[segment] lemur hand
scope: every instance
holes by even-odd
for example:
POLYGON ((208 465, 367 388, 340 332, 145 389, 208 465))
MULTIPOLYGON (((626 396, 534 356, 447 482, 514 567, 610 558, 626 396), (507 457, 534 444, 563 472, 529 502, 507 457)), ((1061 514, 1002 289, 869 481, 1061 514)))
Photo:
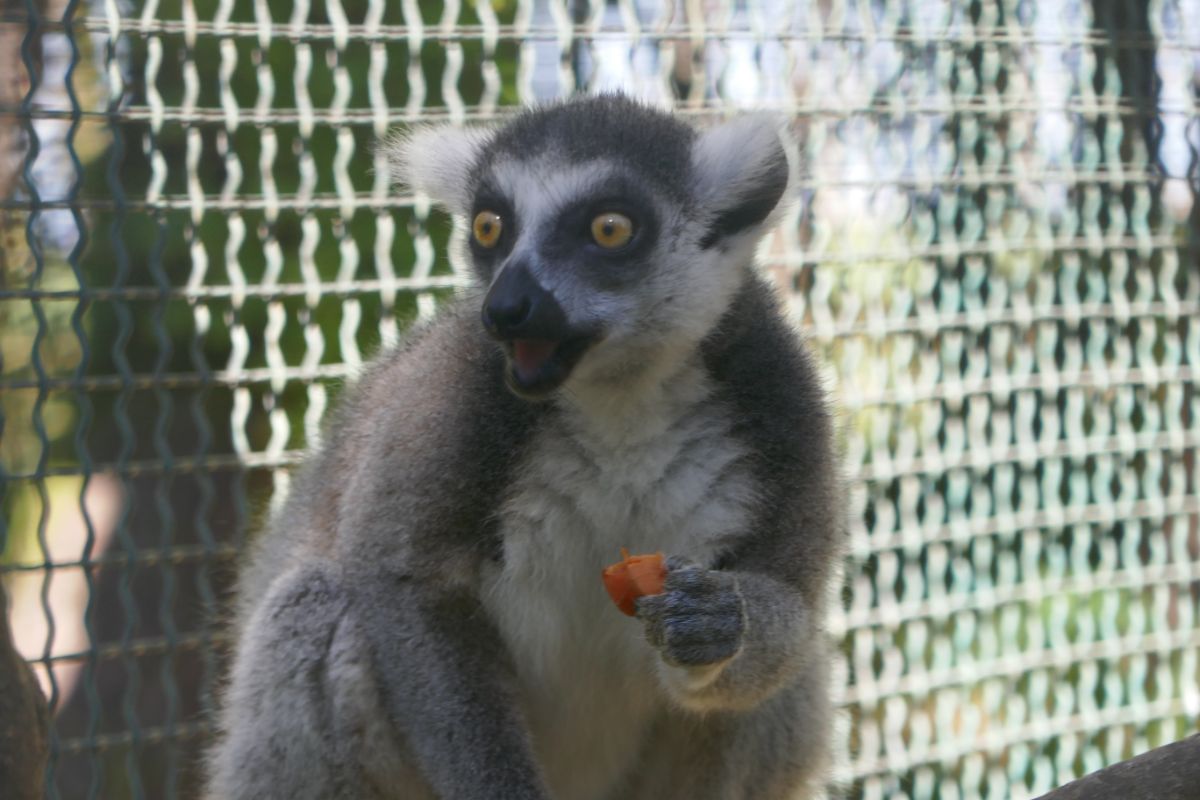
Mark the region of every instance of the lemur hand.
POLYGON ((707 569, 673 555, 666 561, 667 573, 663 593, 639 598, 636 602, 637 617, 643 621, 648 639, 660 652, 665 662, 673 666, 694 667, 718 664, 734 657, 741 647, 745 624, 744 602, 735 576, 731 573, 707 569))

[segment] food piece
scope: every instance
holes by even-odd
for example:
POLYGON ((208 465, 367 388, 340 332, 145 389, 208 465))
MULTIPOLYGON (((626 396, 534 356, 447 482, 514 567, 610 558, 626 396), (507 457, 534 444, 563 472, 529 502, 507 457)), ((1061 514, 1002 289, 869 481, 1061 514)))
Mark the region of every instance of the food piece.
POLYGON ((662 593, 667 572, 662 553, 630 556, 626 548, 621 548, 622 560, 602 570, 602 578, 606 589, 612 600, 623 613, 632 617, 636 612, 635 600, 640 597, 662 593))

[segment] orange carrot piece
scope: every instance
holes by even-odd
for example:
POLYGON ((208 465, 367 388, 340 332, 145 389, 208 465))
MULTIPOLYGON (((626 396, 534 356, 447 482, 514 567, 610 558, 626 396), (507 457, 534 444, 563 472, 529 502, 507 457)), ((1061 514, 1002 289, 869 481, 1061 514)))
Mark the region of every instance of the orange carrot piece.
POLYGON ((620 610, 627 615, 634 616, 636 609, 635 602, 638 597, 662 593, 667 570, 662 553, 630 556, 626 549, 622 548, 622 561, 613 564, 603 570, 602 577, 606 589, 610 597, 620 610))

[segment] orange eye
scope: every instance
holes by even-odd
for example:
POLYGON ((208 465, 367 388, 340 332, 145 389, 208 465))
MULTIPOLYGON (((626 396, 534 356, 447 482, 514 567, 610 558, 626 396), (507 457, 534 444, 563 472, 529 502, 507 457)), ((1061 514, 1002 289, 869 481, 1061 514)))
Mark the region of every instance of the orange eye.
POLYGON ((484 210, 480 212, 475 216, 472 227, 472 232, 475 239, 482 247, 489 249, 495 247, 499 240, 502 229, 502 221, 500 216, 493 212, 484 210))
POLYGON ((632 221, 622 214, 614 212, 606 212, 595 217, 591 224, 591 233, 596 243, 605 248, 612 249, 618 248, 629 242, 633 235, 634 230, 632 221))

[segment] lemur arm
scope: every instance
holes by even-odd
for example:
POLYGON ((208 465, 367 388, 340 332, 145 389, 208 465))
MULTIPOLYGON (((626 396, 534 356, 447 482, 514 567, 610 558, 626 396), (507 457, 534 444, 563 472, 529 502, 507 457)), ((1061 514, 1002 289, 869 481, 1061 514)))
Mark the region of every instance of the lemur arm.
POLYGON ((406 797, 484 800, 500 796, 529 800, 547 799, 510 691, 505 656, 469 595, 376 569, 348 574, 336 564, 311 562, 281 572, 245 622, 220 724, 226 735, 210 756, 207 798, 218 800, 315 800, 375 796, 371 788, 386 785, 406 797))
POLYGON ((793 334, 771 310, 772 293, 754 278, 745 284, 725 325, 707 342, 708 365, 735 419, 736 436, 747 446, 758 485, 750 521, 714 570, 671 559, 664 594, 639 600, 638 615, 645 621, 648 638, 662 653, 661 673, 666 690, 684 707, 700 710, 735 710, 753 708, 809 667, 822 664, 827 648, 822 623, 844 530, 841 480, 829 441, 830 417, 813 364, 794 344, 793 334), (755 324, 735 324, 733 320, 755 320, 755 324))
POLYGON ((486 556, 486 521, 503 489, 525 429, 536 412, 503 388, 500 355, 478 325, 474 302, 451 308, 447 323, 429 328, 420 343, 361 380, 342 445, 352 471, 339 504, 335 554, 354 583, 349 588, 378 685, 383 715, 405 740, 417 765, 440 798, 543 800, 548 797, 515 697, 514 678, 507 648, 479 603, 478 562, 486 556))
POLYGON ((377 671, 385 713, 398 729, 437 796, 465 800, 488 800, 499 796, 516 800, 543 800, 547 797, 523 721, 519 717, 503 644, 475 598, 467 593, 377 574, 353 591, 373 662, 389 666, 377 671))

